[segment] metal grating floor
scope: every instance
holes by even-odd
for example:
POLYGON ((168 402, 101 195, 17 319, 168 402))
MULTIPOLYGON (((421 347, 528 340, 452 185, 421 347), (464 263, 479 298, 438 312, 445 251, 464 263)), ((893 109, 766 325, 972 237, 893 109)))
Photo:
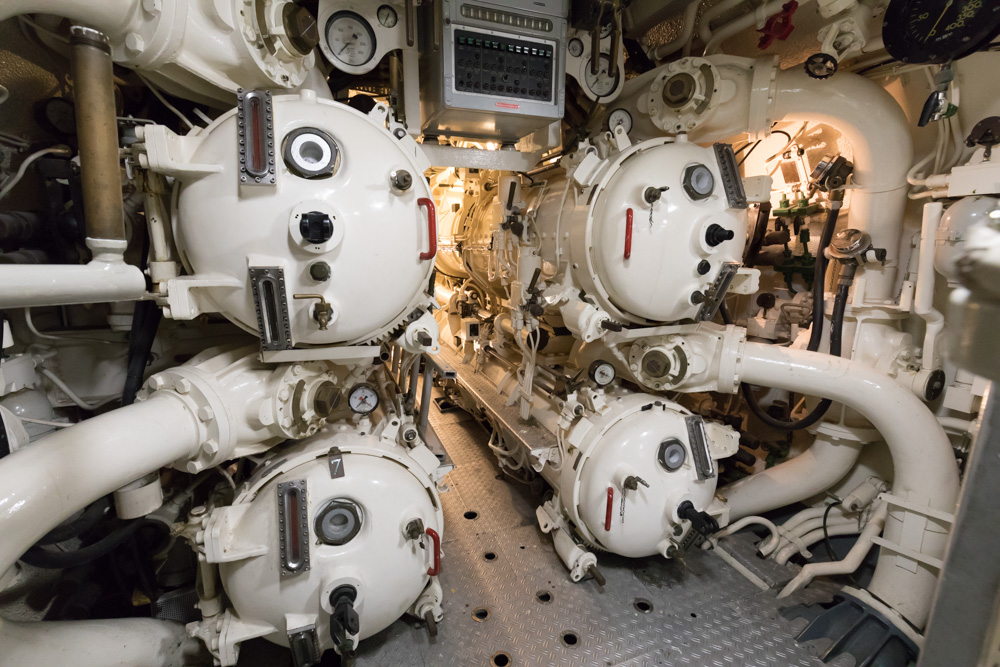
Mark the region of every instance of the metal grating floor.
MULTIPOLYGON (((431 411, 431 422, 457 467, 443 481, 450 489, 441 495, 446 516, 441 579, 445 592, 445 616, 436 639, 431 641, 420 622, 405 618, 360 645, 356 665, 488 666, 499 651, 508 654, 511 666, 571 665, 820 666, 816 648, 797 644, 792 637, 806 622, 781 619, 777 609, 796 603, 827 600, 835 587, 822 581, 786 600, 776 601, 774 592, 759 590, 713 553, 697 551, 676 562, 657 558, 631 560, 604 554, 598 563, 608 582, 602 590, 593 580, 572 584, 548 537, 538 530, 534 512, 537 502, 528 488, 502 477, 486 445, 487 433, 464 411, 442 414, 434 407, 431 411), (644 614, 633 606, 637 599, 647 600, 652 609, 644 614), (488 609, 489 617, 481 621, 472 616, 477 609, 488 609), (547 591, 551 601, 543 603, 535 595, 547 591), (476 512, 476 519, 464 518, 467 512, 476 512)), ((830 665, 851 665, 851 658, 841 657, 830 665)))

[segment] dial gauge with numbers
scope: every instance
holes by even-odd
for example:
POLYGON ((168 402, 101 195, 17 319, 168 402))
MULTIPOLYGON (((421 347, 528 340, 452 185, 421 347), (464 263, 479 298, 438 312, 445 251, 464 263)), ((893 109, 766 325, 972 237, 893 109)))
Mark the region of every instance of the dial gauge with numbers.
POLYGON ((618 108, 611 112, 608 117, 608 124, 610 132, 614 132, 615 128, 621 126, 627 135, 632 129, 633 121, 631 114, 625 108, 618 108))
POLYGON ((397 25, 398 17, 396 10, 392 7, 388 5, 381 5, 377 11, 377 16, 380 24, 384 27, 389 28, 393 28, 397 25))
POLYGON ((600 359, 593 362, 588 369, 588 375, 599 387, 604 387, 613 382, 616 376, 616 372, 614 366, 610 363, 600 359))
POLYGON ((348 403, 351 410, 356 414, 367 415, 374 411, 379 406, 379 399, 376 387, 369 383, 360 383, 353 386, 348 393, 348 403))
POLYGON ((894 58, 907 63, 944 63, 964 57, 985 46, 1000 33, 1000 3, 996 0, 891 0, 883 19, 883 38, 886 49, 894 58))
POLYGON ((606 54, 601 53, 599 57, 599 65, 597 74, 592 74, 589 60, 584 69, 585 82, 590 91, 598 98, 606 97, 614 92, 618 85, 619 73, 616 66, 613 76, 611 73, 612 66, 610 57, 606 54))
POLYGON ((364 65, 370 61, 375 54, 376 46, 376 39, 371 25, 363 17, 353 12, 343 11, 332 15, 327 24, 325 36, 329 48, 335 58, 347 65, 357 67, 364 65))

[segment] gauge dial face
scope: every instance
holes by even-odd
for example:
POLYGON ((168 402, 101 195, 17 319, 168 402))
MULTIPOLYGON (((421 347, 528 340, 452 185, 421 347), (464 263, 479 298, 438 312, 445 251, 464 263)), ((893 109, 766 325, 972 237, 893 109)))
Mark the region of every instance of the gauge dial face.
POLYGON ((892 0, 883 18, 883 38, 887 51, 898 60, 911 63, 945 63, 968 55, 986 44, 1000 32, 1000 3, 995 0, 892 0))
POLYGON ((379 404, 379 400, 377 390, 373 385, 366 383, 360 383, 351 388, 348 397, 349 408, 355 413, 365 415, 369 414, 375 410, 379 404))
POLYGON ((616 378, 616 372, 614 367, 611 363, 601 360, 597 360, 591 364, 588 370, 589 377, 599 386, 604 387, 610 384, 616 378))
POLYGON ((617 67, 614 76, 610 75, 611 67, 610 57, 606 54, 600 54, 598 72, 596 75, 591 72, 591 67, 589 59, 584 68, 585 82, 590 91, 599 98, 608 96, 614 91, 618 83, 618 76, 617 67))
POLYGON ((398 17, 396 11, 390 5, 381 5, 377 11, 377 15, 379 22, 383 27, 389 28, 393 28, 397 25, 398 17))
POLYGON ((352 12, 344 12, 335 13, 327 23, 326 38, 329 48, 335 58, 345 64, 351 66, 361 66, 369 62, 375 54, 376 42, 372 27, 364 18, 352 12))
POLYGON ((583 54, 584 50, 584 45, 581 39, 577 38, 574 38, 569 41, 568 46, 568 50, 569 54, 573 57, 579 57, 583 54))
POLYGON ((613 133, 617 127, 621 126, 626 134, 630 132, 632 128, 633 120, 631 114, 625 109, 618 108, 612 111, 608 118, 609 130, 613 133))

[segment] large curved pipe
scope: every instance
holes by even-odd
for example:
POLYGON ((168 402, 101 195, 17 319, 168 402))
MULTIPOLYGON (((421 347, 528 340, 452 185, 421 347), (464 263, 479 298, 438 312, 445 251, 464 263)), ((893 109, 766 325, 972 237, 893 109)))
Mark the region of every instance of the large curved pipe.
POLYGON ((52 529, 81 508, 146 474, 196 452, 199 444, 198 416, 177 396, 172 394, 155 394, 146 401, 108 412, 52 434, 0 460, 0 569, 0 574, 7 572, 26 550, 52 529))
POLYGON ((862 443, 855 440, 837 439, 827 434, 818 433, 812 445, 801 454, 778 465, 739 480, 720 489, 720 494, 726 498, 732 520, 759 514, 805 500, 830 488, 843 478, 855 464, 862 448, 862 443))
POLYGON ((123 619, 33 623, 21 623, 0 619, 0 667, 23 667, 27 665, 73 665, 77 667, 104 667, 108 665, 127 665, 131 667, 180 667, 191 664, 201 651, 200 641, 188 637, 183 624, 142 618, 123 619))
POLYGON ((133 14, 141 5, 140 0, 101 0, 90 2, 81 2, 77 0, 4 0, 0 5, 0 21, 24 14, 41 12, 62 17, 91 26, 113 35, 123 32, 129 23, 133 14))
MULTIPOLYGON (((740 379, 746 382, 829 398, 855 410, 871 422, 888 444, 894 467, 893 494, 916 506, 948 513, 954 512, 959 489, 958 471, 948 438, 930 410, 911 392, 886 375, 857 362, 813 352, 755 343, 746 343, 743 349, 740 379)), ((869 591, 896 610, 918 629, 925 625, 938 574, 932 567, 883 549, 869 591)), ((884 532, 885 539, 935 559, 942 559, 947 543, 948 525, 917 512, 891 508, 884 532), (904 537, 904 522, 908 529, 904 537)))
MULTIPOLYGON (((886 267, 871 262, 861 270, 866 279, 866 298, 885 299, 895 296, 895 283, 907 187, 906 175, 912 162, 913 150, 906 117, 894 98, 875 83, 859 75, 843 73, 826 80, 812 79, 799 69, 781 71, 771 59, 750 59, 725 56, 708 57, 718 69, 722 79, 734 87, 733 97, 722 102, 691 135, 698 142, 714 141, 749 132, 752 137, 766 136, 775 121, 807 121, 821 123, 837 130, 851 148, 854 170, 849 209, 850 227, 870 233, 875 247, 887 249, 889 258, 886 267)), ((629 93, 640 93, 641 82, 628 87, 629 93)), ((642 81, 652 82, 647 73, 642 81)))

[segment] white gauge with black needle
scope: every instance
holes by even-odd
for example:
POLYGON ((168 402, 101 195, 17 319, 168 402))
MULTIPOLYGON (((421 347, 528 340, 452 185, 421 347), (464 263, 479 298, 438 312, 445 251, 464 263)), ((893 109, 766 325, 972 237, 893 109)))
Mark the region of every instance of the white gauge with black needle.
POLYGON ((616 372, 614 366, 609 362, 602 360, 596 360, 590 366, 588 370, 589 377, 599 386, 604 387, 613 382, 616 376, 616 372))
POLYGON ((633 121, 632 116, 626 109, 618 108, 611 112, 608 118, 608 123, 610 131, 614 132, 615 128, 621 126, 627 135, 632 129, 633 121))
POLYGON ((379 406, 379 399, 376 387, 368 383, 360 383, 353 386, 350 390, 348 396, 348 403, 351 410, 356 414, 367 415, 374 411, 379 406))
POLYGON ((614 91, 618 84, 618 71, 616 66, 613 76, 611 73, 611 58, 606 54, 601 53, 599 57, 599 68, 597 74, 592 74, 590 60, 586 65, 584 71, 585 82, 590 91, 598 98, 609 96, 614 91))
POLYGON ((344 11, 335 14, 329 19, 326 29, 326 39, 330 50, 336 59, 347 65, 356 67, 361 66, 369 62, 375 54, 376 44, 374 32, 370 24, 362 17, 352 12, 344 11))
POLYGON ((394 28, 397 24, 398 18, 397 13, 394 8, 388 5, 381 5, 377 11, 377 16, 380 24, 386 28, 394 28))

